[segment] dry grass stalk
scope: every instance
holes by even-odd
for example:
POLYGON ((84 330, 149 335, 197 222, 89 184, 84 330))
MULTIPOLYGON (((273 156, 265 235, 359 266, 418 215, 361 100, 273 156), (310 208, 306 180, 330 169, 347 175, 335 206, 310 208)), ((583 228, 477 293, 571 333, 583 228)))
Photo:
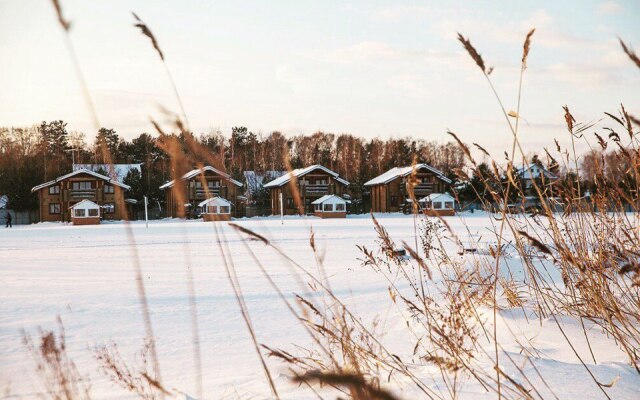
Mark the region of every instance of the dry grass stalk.
POLYGON ((90 383, 87 377, 82 376, 74 362, 67 353, 66 338, 64 327, 61 318, 57 317, 58 332, 52 331, 40 330, 35 340, 25 332, 23 332, 23 342, 29 351, 35 363, 35 369, 44 389, 43 397, 52 400, 90 400, 90 383))

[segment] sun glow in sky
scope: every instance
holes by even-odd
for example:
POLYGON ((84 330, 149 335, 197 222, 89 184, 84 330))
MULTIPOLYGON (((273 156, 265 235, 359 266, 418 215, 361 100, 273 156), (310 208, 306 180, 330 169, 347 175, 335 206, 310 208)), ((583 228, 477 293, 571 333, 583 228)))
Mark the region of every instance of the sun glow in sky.
MULTIPOLYGON (((481 73, 456 40, 457 31, 469 37, 495 72, 491 75, 507 109, 516 109, 519 67, 524 37, 529 28, 536 28, 524 83, 521 114, 526 120, 522 127, 522 139, 529 148, 552 145, 552 137, 569 140, 564 130, 562 105, 568 104, 578 121, 600 120, 604 111, 615 112, 621 102, 633 113, 640 114, 640 73, 622 52, 617 37, 640 48, 640 1, 444 1, 440 2, 328 1, 109 1, 61 0, 65 15, 73 22, 70 36, 102 125, 114 129, 126 139, 153 130, 148 119, 164 120, 159 107, 180 111, 164 69, 148 40, 133 27, 133 10, 148 24, 157 37, 186 108, 191 127, 196 133, 219 129, 228 134, 232 126, 242 125, 257 133, 278 130, 290 135, 318 132, 349 133, 367 138, 409 135, 429 140, 446 141, 448 128, 468 142, 478 142, 494 152, 510 148, 510 134, 495 100, 481 73)), ((84 131, 90 139, 95 131, 50 0, 0 0, 0 126, 22 126, 55 119, 67 120, 70 129, 84 131)))

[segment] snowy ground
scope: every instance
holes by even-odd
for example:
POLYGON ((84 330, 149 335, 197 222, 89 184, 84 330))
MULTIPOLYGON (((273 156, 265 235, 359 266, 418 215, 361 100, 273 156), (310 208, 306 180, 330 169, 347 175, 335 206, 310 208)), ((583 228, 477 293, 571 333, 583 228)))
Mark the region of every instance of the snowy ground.
MULTIPOLYGON (((40 388, 30 359, 22 343, 22 329, 34 334, 38 327, 54 328, 56 315, 60 315, 65 325, 70 354, 83 372, 91 376, 93 398, 125 398, 126 394, 105 380, 98 371, 90 348, 111 341, 117 342, 124 357, 131 355, 142 345, 144 332, 132 265, 132 243, 127 240, 124 223, 114 223, 81 227, 48 223, 0 230, 0 395, 9 398, 33 398, 40 388)), ((137 249, 144 275, 165 386, 191 393, 195 391, 185 264, 189 258, 195 278, 206 398, 269 398, 269 391, 224 271, 211 222, 152 221, 147 229, 143 223, 132 223, 137 249)), ((410 354, 413 344, 402 338, 403 330, 398 308, 390 301, 386 282, 381 276, 360 266, 357 244, 373 247, 375 233, 369 215, 339 220, 287 218, 282 226, 279 219, 248 219, 235 222, 269 237, 298 262, 313 269, 316 263, 309 247, 310 227, 316 232, 316 242, 325 255, 325 266, 334 291, 366 319, 379 316, 384 323, 387 344, 399 354, 410 354)), ((569 348, 552 321, 527 321, 523 311, 501 311, 498 329, 506 351, 514 357, 519 357, 521 348, 508 332, 515 331, 540 353, 535 366, 552 389, 540 389, 542 397, 574 398, 597 399, 604 397, 569 348)), ((292 344, 308 345, 308 339, 300 326, 290 315, 247 254, 243 241, 225 224, 219 222, 229 246, 259 341, 273 347, 292 349, 292 344)), ((597 365, 590 358, 579 323, 569 319, 560 319, 584 359, 601 383, 610 383, 619 376, 617 383, 607 391, 612 398, 633 399, 640 391, 640 377, 629 366, 615 344, 596 329, 588 326, 597 365)), ((250 242, 277 284, 288 293, 302 291, 288 266, 279 256, 259 242, 250 242)), ((411 216, 385 215, 379 219, 395 239, 412 242, 413 228, 411 216)), ((297 387, 289 384, 283 366, 276 360, 268 360, 283 398, 316 398, 310 393, 301 394, 297 387)), ((472 234, 488 234, 489 216, 477 213, 464 216, 472 234)), ((464 398, 495 398, 470 381, 463 388, 464 398)), ((467 235, 460 217, 449 217, 448 222, 454 230, 467 235)), ((415 393, 394 388, 402 398, 415 398, 415 393)), ((534 376, 535 372, 523 360, 523 368, 534 376)), ((432 371, 424 370, 425 380, 432 371)))

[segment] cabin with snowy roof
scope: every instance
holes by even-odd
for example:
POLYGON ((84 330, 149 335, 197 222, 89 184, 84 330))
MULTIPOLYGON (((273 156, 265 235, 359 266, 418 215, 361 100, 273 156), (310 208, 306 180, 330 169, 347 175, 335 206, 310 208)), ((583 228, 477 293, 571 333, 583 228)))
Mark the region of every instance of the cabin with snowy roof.
POLYGON ((420 208, 424 214, 434 216, 451 216, 455 215, 456 199, 448 193, 433 193, 424 197, 419 200, 420 208))
POLYGON ((312 203, 317 200, 326 195, 334 194, 342 197, 346 194, 349 182, 341 178, 339 174, 321 165, 314 165, 293 170, 263 185, 270 191, 271 208, 274 215, 280 214, 280 198, 282 195, 283 210, 285 215, 304 214, 313 214, 315 208, 312 203), (300 204, 297 204, 297 198, 300 198, 300 204))
POLYGON ((198 206, 200 214, 204 221, 229 221, 231 218, 232 203, 227 200, 220 197, 216 196, 207 199, 199 203, 198 206))
POLYGON ((39 201, 39 211, 40 221, 71 221, 73 211, 72 206, 84 200, 89 200, 99 206, 101 210, 101 218, 109 220, 119 220, 126 217, 124 197, 124 191, 129 190, 129 186, 109 177, 87 169, 79 169, 70 173, 32 188, 32 193, 37 193, 39 201))
POLYGON ((552 190, 552 185, 559 180, 558 176, 544 167, 541 162, 536 161, 527 165, 523 165, 517 168, 516 169, 516 173, 520 179, 522 184, 522 189, 525 195, 532 196, 537 195, 534 185, 534 181, 538 183, 539 187, 544 190, 546 188, 552 190))
POLYGON ((100 223, 100 206, 94 202, 90 200, 85 199, 70 207, 71 213, 71 220, 74 225, 92 225, 100 223))
POLYGON ((397 212, 402 211, 405 205, 411 197, 411 190, 413 190, 414 196, 418 199, 429 195, 433 193, 443 193, 448 189, 452 182, 444 173, 433 167, 427 164, 421 163, 414 166, 400 167, 395 167, 376 177, 363 184, 370 189, 371 197, 371 210, 374 212, 397 212))
POLYGON ((348 201, 339 196, 335 195, 326 195, 312 202, 314 209, 314 216, 322 218, 346 218, 347 209, 347 205, 348 201))
POLYGON ((187 172, 178 179, 163 184, 160 188, 165 191, 165 206, 168 217, 196 217, 199 204, 205 200, 214 197, 219 197, 229 201, 232 206, 231 215, 241 217, 243 213, 245 199, 242 195, 243 184, 226 173, 211 166, 205 166, 187 172))

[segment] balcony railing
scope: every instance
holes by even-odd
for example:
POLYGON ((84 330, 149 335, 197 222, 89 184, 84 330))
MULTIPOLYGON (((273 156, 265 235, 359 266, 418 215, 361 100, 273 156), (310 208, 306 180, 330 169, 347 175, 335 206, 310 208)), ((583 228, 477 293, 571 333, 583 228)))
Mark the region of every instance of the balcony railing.
POLYGON ((216 187, 212 188, 207 188, 209 189, 199 188, 195 189, 195 193, 196 199, 204 199, 208 197, 218 196, 220 193, 220 187, 216 187))
POLYGON ((414 191, 415 195, 427 195, 432 193, 433 191, 434 185, 431 183, 421 183, 414 186, 414 191))
POLYGON ((306 185, 305 187, 304 185, 305 192, 308 194, 327 194, 329 191, 329 185, 306 185))
POLYGON ((70 193, 70 197, 74 199, 94 199, 96 196, 96 189, 72 189, 68 192, 70 193))

